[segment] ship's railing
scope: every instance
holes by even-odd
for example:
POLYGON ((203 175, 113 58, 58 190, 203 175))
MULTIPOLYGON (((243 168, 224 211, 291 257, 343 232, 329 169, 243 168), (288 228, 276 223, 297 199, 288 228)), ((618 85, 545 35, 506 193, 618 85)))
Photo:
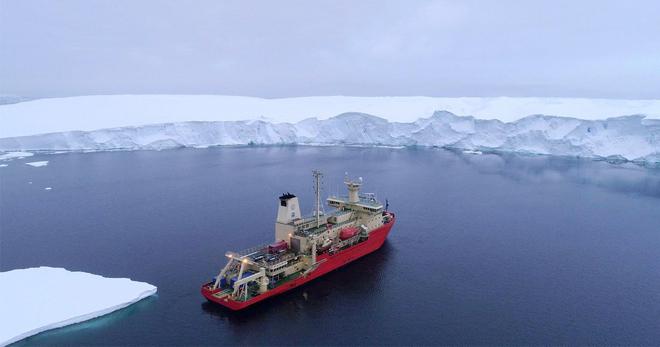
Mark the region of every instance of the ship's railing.
POLYGON ((264 244, 262 245, 252 247, 236 253, 240 255, 240 256, 244 256, 252 254, 257 252, 262 251, 268 248, 268 244, 264 244))
POLYGON ((279 253, 268 253, 268 247, 261 248, 255 247, 249 250, 254 250, 242 256, 250 256, 252 264, 263 266, 271 267, 273 265, 283 262, 288 261, 296 257, 298 255, 290 251, 279 253), (254 260, 257 255, 261 256, 258 260, 254 260))
POLYGON ((286 261, 288 261, 296 257, 297 255, 294 253, 286 253, 284 254, 279 256, 275 259, 271 261, 265 262, 267 261, 262 261, 269 266, 286 261))
POLYGON ((309 229, 303 230, 299 230, 294 233, 298 236, 307 236, 316 234, 324 232, 328 230, 328 224, 330 224, 332 229, 340 229, 344 227, 355 223, 357 219, 351 219, 337 224, 323 223, 320 227, 316 227, 309 229))
POLYGON ((314 226, 312 228, 302 229, 295 231, 295 235, 300 236, 307 236, 319 233, 324 232, 327 230, 327 226, 325 222, 318 227, 314 226))
MULTIPOLYGON (((377 200, 374 193, 359 194, 359 199, 357 203, 370 206, 371 207, 377 207, 382 206, 381 202, 377 200)), ((344 195, 338 196, 333 195, 328 197, 328 199, 336 200, 348 204, 349 202, 349 197, 344 195)))

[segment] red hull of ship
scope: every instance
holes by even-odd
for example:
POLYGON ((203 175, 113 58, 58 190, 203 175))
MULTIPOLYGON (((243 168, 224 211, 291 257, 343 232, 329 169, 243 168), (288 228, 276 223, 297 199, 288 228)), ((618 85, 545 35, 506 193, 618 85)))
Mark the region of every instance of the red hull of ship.
POLYGON ((317 262, 320 262, 318 268, 306 275, 293 280, 252 298, 246 301, 236 301, 226 297, 220 299, 212 295, 221 290, 218 289, 214 290, 210 289, 214 283, 208 283, 202 286, 201 292, 209 301, 217 303, 226 307, 232 310, 240 310, 271 297, 278 295, 304 284, 342 266, 374 251, 378 249, 382 246, 395 222, 395 215, 391 214, 392 218, 388 223, 371 232, 367 240, 354 246, 332 255, 325 253, 317 257, 317 262))

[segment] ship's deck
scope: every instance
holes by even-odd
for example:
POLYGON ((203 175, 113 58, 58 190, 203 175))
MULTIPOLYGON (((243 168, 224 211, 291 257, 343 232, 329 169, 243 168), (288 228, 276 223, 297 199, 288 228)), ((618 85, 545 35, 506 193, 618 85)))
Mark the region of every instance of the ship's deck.
POLYGON ((283 252, 273 253, 269 253, 269 245, 262 245, 250 248, 235 253, 237 256, 237 258, 243 257, 247 257, 252 262, 261 266, 268 267, 281 262, 290 260, 296 257, 298 255, 296 253, 289 249, 283 252))
POLYGON ((332 200, 346 204, 354 204, 361 205, 372 208, 377 209, 384 207, 380 202, 373 197, 361 195, 357 203, 350 203, 348 196, 330 196, 327 200, 332 200))
MULTIPOLYGON (((296 235, 301 236, 306 236, 319 234, 324 232, 327 231, 327 224, 323 223, 325 224, 321 224, 321 226, 303 230, 297 231, 295 233, 296 235)), ((354 220, 350 220, 345 222, 334 224, 333 224, 332 228, 340 228, 354 222, 354 220)))
MULTIPOLYGON (((297 278, 301 276, 302 271, 299 271, 283 278, 278 281, 277 280, 276 286, 268 290, 272 290, 291 281, 296 279, 297 278)), ((232 299, 235 301, 244 302, 249 300, 253 298, 254 297, 261 295, 262 294, 257 292, 255 293, 249 292, 247 298, 243 297, 232 299)), ((231 294, 234 291, 230 288, 228 288, 218 293, 228 293, 227 295, 231 294)), ((222 298, 222 296, 218 296, 218 298, 222 298)))

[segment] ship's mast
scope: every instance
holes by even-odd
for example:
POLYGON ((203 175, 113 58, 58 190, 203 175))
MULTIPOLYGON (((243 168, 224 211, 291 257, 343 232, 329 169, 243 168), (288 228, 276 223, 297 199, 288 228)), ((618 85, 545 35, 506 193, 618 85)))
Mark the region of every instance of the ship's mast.
POLYGON ((316 211, 317 229, 320 225, 320 215, 321 205, 320 198, 321 200, 320 193, 320 186, 321 182, 320 181, 323 175, 319 170, 313 170, 313 174, 315 182, 315 186, 316 206, 316 211))

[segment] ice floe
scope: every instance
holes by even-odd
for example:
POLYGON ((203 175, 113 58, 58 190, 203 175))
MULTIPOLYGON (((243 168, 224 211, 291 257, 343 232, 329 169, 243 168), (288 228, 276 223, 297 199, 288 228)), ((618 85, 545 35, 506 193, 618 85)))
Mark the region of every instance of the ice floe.
POLYGON ((50 161, 38 161, 34 162, 29 162, 24 164, 35 167, 40 167, 47 166, 49 162, 50 161))
POLYGON ((0 346, 4 346, 44 331, 78 323, 104 315, 128 306, 156 293, 157 288, 153 285, 124 278, 107 278, 89 273, 68 271, 62 268, 38 267, 0 272, 0 346))
POLYGON ((27 157, 33 156, 33 153, 27 152, 10 152, 6 153, 0 154, 0 161, 3 160, 19 159, 27 157))

